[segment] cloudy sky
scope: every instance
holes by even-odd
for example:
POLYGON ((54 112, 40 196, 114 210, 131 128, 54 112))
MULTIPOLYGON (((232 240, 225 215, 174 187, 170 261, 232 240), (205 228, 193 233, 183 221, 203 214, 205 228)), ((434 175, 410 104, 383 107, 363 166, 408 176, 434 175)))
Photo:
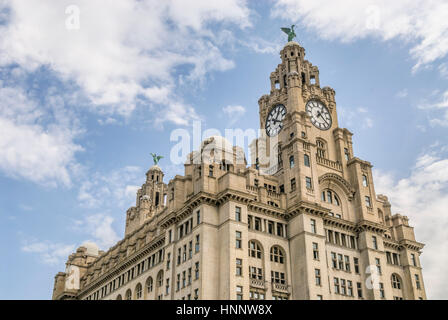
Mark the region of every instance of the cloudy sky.
POLYGON ((161 164, 168 179, 183 172, 182 167, 169 161, 171 131, 182 128, 190 131, 193 121, 200 121, 203 129, 258 128, 258 97, 269 92, 269 75, 280 61, 279 52, 286 38, 279 28, 295 23, 299 41, 306 49, 308 59, 320 68, 320 84, 336 89, 340 125, 354 131, 355 155, 374 164, 376 193, 388 194, 393 205, 393 210, 409 216, 418 240, 427 244, 421 257, 428 296, 435 299, 448 298, 448 276, 445 271, 448 260, 448 211, 448 3, 443 0, 293 0, 271 1, 209 0, 125 1, 79 0, 0 0, 0 254, 0 299, 47 299, 51 297, 55 272, 63 271, 66 256, 86 241, 94 241, 106 250, 124 235, 125 210, 135 201, 135 191, 144 181, 144 174, 152 163, 150 152, 166 155, 161 164))

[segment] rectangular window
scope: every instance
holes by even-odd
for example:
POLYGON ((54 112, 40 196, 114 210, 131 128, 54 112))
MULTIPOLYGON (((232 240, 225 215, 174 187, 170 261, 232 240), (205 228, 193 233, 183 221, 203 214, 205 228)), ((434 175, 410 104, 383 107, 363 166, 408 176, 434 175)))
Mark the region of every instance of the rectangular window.
POLYGON ((356 241, 354 236, 350 236, 350 248, 355 249, 356 249, 356 241))
POLYGON ((316 226, 316 220, 312 219, 310 220, 311 224, 311 232, 315 234, 317 233, 316 226))
POLYGON ((304 164, 306 167, 310 167, 310 159, 309 155, 305 154, 304 155, 304 164))
POLYGON ((352 297, 353 295, 353 285, 352 281, 348 280, 347 281, 347 295, 352 297))
POLYGON ((167 278, 166 281, 166 289, 165 294, 168 295, 169 293, 170 284, 169 283, 169 278, 167 278))
POLYGON ((197 224, 198 226, 201 222, 200 210, 199 210, 196 212, 196 216, 197 220, 196 218, 197 222, 197 224))
POLYGON ((306 188, 310 190, 312 190, 312 179, 310 177, 306 177, 306 188))
POLYGON ((213 165, 209 165, 209 177, 213 177, 213 165))
POLYGON ((359 274, 359 260, 358 258, 354 258, 354 270, 356 274, 359 274))
POLYGON ((341 293, 342 295, 346 295, 346 283, 345 279, 341 279, 340 281, 341 287, 341 293))
POLYGON ((291 192, 295 191, 296 189, 296 182, 295 178, 294 178, 290 180, 291 186, 291 192))
POLYGON ((236 275, 238 276, 242 276, 242 259, 236 259, 236 275))
POLYGON ((236 296, 237 300, 243 300, 243 287, 239 286, 237 286, 236 289, 236 294, 237 292, 236 296))
POLYGON ((321 286, 321 278, 320 269, 315 269, 315 281, 317 286, 321 286))
POLYGON ((200 235, 196 235, 195 249, 195 253, 199 252, 200 246, 200 235))
POLYGON ((268 223, 268 233, 270 234, 274 234, 274 222, 270 221, 268 223))
POLYGON ((188 271, 188 278, 187 285, 190 285, 191 284, 192 274, 192 268, 189 268, 188 271))
POLYGON ((338 269, 340 270, 344 270, 343 254, 342 256, 342 254, 338 254, 338 269))
POLYGON ((256 217, 254 219, 254 229, 258 231, 261 231, 261 219, 256 217))
POLYGON ((380 298, 384 299, 385 297, 384 285, 383 283, 379 283, 379 286, 380 298))
POLYGON ((168 253, 167 256, 166 270, 169 270, 170 268, 171 257, 171 253, 168 253))
POLYGON ((199 279, 199 262, 196 262, 195 265, 195 280, 199 279))
POLYGON ((366 206, 370 208, 371 206, 371 201, 369 196, 365 196, 365 200, 366 206))
POLYGON ((315 260, 319 260, 319 254, 318 243, 314 243, 312 244, 313 248, 313 259, 315 260))
POLYGON ((364 187, 367 187, 368 183, 367 182, 367 176, 366 175, 362 175, 362 183, 364 187))
POLYGON ((376 236, 372 236, 372 244, 374 249, 377 250, 378 250, 378 245, 376 236))
POLYGON ((241 221, 241 208, 239 207, 235 207, 235 220, 239 222, 241 221))
POLYGON ((362 288, 362 284, 359 282, 357 282, 357 290, 358 298, 363 298, 362 288))
POLYGON ((344 256, 345 262, 345 271, 349 272, 351 271, 350 264, 350 260, 349 256, 344 256))
POLYGON ((334 278, 334 291, 337 295, 338 294, 340 293, 340 289, 339 280, 338 278, 334 278))
POLYGON ((421 288, 420 280, 419 279, 419 275, 415 274, 415 276, 416 288, 420 290, 421 288))
POLYGON ((237 249, 241 249, 242 247, 242 238, 241 240, 242 235, 241 232, 237 231, 236 232, 236 244, 235 244, 237 249))
POLYGON ((382 273, 380 262, 380 259, 379 258, 375 258, 375 261, 377 269, 378 274, 381 275, 382 273))
POLYGON ((189 241, 188 257, 188 259, 191 259, 192 257, 192 250, 193 252, 192 245, 192 241, 189 241))
POLYGON ((337 269, 337 258, 336 253, 332 252, 331 251, 332 267, 335 269, 337 269))
POLYGON ((392 264, 392 261, 391 252, 388 252, 387 250, 386 255, 387 263, 390 264, 392 264))
POLYGON ((199 296, 198 295, 199 289, 195 289, 194 292, 194 300, 198 300, 199 296))
POLYGON ((416 267, 417 265, 416 261, 416 257, 415 254, 411 254, 411 261, 412 265, 416 267))
POLYGON ((283 224, 281 223, 277 223, 277 235, 281 237, 283 237, 283 224))
POLYGON ((344 152, 345 158, 347 161, 350 159, 350 156, 348 148, 344 148, 344 152))

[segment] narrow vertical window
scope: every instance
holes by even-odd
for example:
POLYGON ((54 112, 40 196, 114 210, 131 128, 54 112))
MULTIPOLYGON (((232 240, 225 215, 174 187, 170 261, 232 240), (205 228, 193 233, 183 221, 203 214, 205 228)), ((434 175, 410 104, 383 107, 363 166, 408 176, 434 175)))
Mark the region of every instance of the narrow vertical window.
POLYGON ((315 269, 315 282, 317 286, 321 286, 321 278, 320 269, 315 269))
POLYGON ((294 157, 292 154, 289 158, 289 162, 291 170, 293 168, 294 168, 295 163, 294 158, 294 157))
POLYGON ((242 239, 241 241, 242 236, 241 232, 237 231, 236 232, 236 244, 235 244, 237 249, 241 249, 242 247, 242 239))
POLYGON ((367 182, 367 176, 366 175, 362 175, 362 183, 364 187, 367 187, 368 183, 367 182))
POLYGON ((311 226, 311 232, 313 233, 317 233, 316 224, 316 220, 312 219, 310 220, 311 226))
POLYGON ((372 236, 372 241, 373 247, 376 251, 378 248, 377 238, 376 236, 372 236))
POLYGON ((310 167, 310 158, 308 154, 304 154, 304 164, 306 167, 310 167))
POLYGON ((241 208, 239 207, 235 207, 235 220, 239 222, 241 221, 241 208))
POLYGON ((290 180, 291 186, 291 192, 295 191, 296 189, 296 182, 295 178, 294 178, 290 180))
POLYGON ((310 177, 306 177, 306 188, 310 190, 312 189, 312 179, 310 177))
POLYGON ((365 196, 365 200, 366 206, 370 208, 371 206, 371 200, 369 196, 365 196))

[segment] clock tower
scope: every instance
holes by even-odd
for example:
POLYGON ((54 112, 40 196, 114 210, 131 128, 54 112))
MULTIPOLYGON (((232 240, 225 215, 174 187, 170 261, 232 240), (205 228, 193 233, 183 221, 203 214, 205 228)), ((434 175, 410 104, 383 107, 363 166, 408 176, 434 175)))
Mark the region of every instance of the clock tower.
MULTIPOLYGON (((259 101, 260 126, 265 135, 266 153, 269 159, 266 164, 261 163, 260 168, 266 168, 264 172, 277 176, 281 185, 281 189, 285 191, 290 206, 302 201, 314 203, 322 201, 322 182, 332 180, 326 184, 337 184, 351 201, 356 201, 358 210, 354 213, 345 212, 344 215, 353 215, 354 220, 359 221, 366 219, 377 222, 379 218, 375 215, 368 215, 366 211, 373 211, 373 206, 363 210, 363 205, 367 198, 375 199, 373 184, 362 192, 356 193, 354 187, 371 180, 371 164, 353 157, 352 134, 348 129, 339 128, 334 89, 327 86, 321 89, 318 68, 305 59, 305 49, 294 41, 289 41, 280 53, 282 62, 270 76, 271 89, 270 94, 262 96, 259 101)), ((257 142, 257 159, 262 152, 260 138, 257 142)))

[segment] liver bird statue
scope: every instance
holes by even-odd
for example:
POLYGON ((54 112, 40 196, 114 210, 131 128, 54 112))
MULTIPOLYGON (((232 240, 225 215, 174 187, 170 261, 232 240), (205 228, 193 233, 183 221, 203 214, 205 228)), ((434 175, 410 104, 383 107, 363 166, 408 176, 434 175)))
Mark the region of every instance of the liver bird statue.
POLYGON ((292 41, 296 36, 294 29, 295 25, 292 25, 291 28, 282 28, 280 29, 288 35, 288 42, 292 41))
POLYGON ((163 156, 157 156, 156 154, 152 153, 149 154, 153 157, 154 165, 157 165, 161 158, 162 160, 163 156))

